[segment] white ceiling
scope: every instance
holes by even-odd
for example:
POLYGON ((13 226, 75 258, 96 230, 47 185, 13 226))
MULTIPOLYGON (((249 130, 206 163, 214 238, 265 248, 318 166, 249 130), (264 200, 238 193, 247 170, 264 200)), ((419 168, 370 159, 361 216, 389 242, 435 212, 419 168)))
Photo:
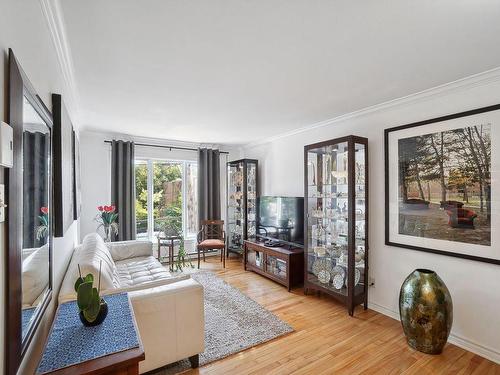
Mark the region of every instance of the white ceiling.
POLYGON ((493 0, 320 1, 316 0, 211 0, 63 0, 61 4, 73 63, 79 100, 81 128, 123 133, 140 136, 209 143, 248 143, 433 87, 500 66, 500 2, 493 0))

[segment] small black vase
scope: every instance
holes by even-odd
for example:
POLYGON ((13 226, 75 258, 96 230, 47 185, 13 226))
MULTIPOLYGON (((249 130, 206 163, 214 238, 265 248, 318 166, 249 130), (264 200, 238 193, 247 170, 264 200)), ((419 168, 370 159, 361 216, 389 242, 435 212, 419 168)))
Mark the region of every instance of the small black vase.
POLYGON ((442 280, 434 271, 425 269, 417 269, 408 276, 402 285, 399 299, 401 323, 409 345, 416 350, 429 354, 439 354, 443 349, 447 341, 452 326, 453 318, 453 306, 451 296, 445 284, 442 280))
POLYGON ((101 299, 100 309, 98 314, 95 320, 92 322, 87 321, 82 311, 80 311, 79 315, 80 319, 84 326, 90 327, 99 325, 104 321, 107 316, 108 312, 108 306, 104 299, 101 299))

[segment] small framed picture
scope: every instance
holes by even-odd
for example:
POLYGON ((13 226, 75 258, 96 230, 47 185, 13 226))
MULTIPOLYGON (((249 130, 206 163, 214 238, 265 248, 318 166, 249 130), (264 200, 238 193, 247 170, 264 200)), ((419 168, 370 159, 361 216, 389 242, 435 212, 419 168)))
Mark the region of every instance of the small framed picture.
POLYGON ((491 263, 500 264, 500 225, 491 225, 500 221, 500 105, 487 107, 396 127, 385 130, 385 232, 386 245, 401 247, 491 263))

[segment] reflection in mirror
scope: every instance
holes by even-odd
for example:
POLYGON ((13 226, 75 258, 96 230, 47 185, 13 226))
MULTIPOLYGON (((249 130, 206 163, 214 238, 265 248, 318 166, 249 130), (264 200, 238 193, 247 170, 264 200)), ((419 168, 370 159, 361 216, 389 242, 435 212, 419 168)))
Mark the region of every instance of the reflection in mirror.
POLYGON ((37 312, 49 291, 49 278, 50 274, 49 257, 49 216, 50 146, 50 129, 26 97, 23 99, 23 179, 22 197, 23 205, 22 236, 22 335, 23 341, 37 312))

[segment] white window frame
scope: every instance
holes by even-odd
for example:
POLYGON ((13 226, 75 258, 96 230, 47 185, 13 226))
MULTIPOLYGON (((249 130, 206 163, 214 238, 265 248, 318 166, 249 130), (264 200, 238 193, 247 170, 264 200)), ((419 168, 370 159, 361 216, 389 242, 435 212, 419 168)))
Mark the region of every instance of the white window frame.
POLYGON ((187 234, 187 222, 188 218, 187 205, 187 182, 186 178, 187 174, 187 164, 197 164, 197 161, 191 160, 174 159, 158 158, 138 157, 134 160, 137 161, 146 162, 147 168, 147 236, 149 241, 155 240, 154 227, 153 202, 153 163, 156 162, 177 163, 182 164, 182 230, 185 241, 196 238, 196 233, 187 234))

